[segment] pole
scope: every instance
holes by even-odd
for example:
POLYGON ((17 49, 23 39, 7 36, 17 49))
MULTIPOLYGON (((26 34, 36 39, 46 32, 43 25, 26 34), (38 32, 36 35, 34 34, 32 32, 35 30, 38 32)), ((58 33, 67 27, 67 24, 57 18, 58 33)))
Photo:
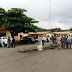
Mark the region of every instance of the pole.
POLYGON ((51 19, 51 0, 49 0, 49 29, 50 31, 51 19))

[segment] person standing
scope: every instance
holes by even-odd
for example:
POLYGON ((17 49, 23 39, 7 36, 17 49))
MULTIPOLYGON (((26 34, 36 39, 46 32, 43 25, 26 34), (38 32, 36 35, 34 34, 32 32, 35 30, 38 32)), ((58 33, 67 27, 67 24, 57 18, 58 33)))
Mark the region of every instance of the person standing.
POLYGON ((42 45, 42 37, 40 35, 38 38, 38 44, 41 45, 42 45))
POLYGON ((55 44, 56 40, 56 35, 55 35, 51 37, 53 45, 55 44))
POLYGON ((67 47, 67 36, 64 35, 63 40, 63 48, 66 49, 67 47))
POLYGON ((48 37, 48 35, 46 39, 47 41, 48 42, 49 42, 48 37))
POLYGON ((67 40, 66 49, 68 49, 69 45, 69 40, 67 35, 67 40))
POLYGON ((68 36, 69 48, 71 48, 71 39, 72 39, 70 35, 68 36))
POLYGON ((40 36, 39 35, 38 40, 37 50, 41 51, 42 49, 43 51, 42 41, 42 37, 40 36))
POLYGON ((61 48, 63 48, 63 35, 61 38, 61 48))
POLYGON ((12 47, 15 47, 15 40, 13 36, 12 43, 12 47))
POLYGON ((54 45, 54 36, 52 34, 51 39, 51 40, 54 45))
POLYGON ((57 43, 59 49, 61 50, 61 39, 59 35, 58 35, 56 39, 57 43))
POLYGON ((71 45, 72 43, 72 34, 71 36, 71 45))
POLYGON ((42 40, 42 45, 44 45, 45 37, 43 35, 42 40))
POLYGON ((50 42, 50 38, 51 37, 47 36, 47 42, 50 42))
POLYGON ((7 47, 10 48, 11 41, 10 37, 8 37, 7 42, 8 42, 7 47))
POLYGON ((57 45, 57 35, 54 35, 53 41, 54 39, 54 45, 57 45))

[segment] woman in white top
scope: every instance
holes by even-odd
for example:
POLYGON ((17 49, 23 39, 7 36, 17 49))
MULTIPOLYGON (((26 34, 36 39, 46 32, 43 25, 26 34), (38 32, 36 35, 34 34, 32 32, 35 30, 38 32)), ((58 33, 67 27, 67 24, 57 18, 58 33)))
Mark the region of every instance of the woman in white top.
POLYGON ((38 40, 37 50, 41 50, 39 51, 43 50, 42 43, 42 37, 40 36, 39 35, 38 40))

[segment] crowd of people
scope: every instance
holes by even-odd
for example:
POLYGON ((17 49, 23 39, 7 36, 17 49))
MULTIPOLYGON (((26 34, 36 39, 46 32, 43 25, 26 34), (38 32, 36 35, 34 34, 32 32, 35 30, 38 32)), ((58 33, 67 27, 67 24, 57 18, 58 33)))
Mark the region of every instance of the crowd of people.
POLYGON ((72 37, 72 36, 68 35, 70 36, 65 35, 63 36, 57 35, 52 36, 51 38, 53 45, 57 45, 59 49, 64 48, 62 49, 66 49, 70 48, 71 49, 72 37))
POLYGON ((45 39, 46 38, 46 40, 50 40, 51 39, 53 46, 57 46, 60 51, 63 47, 63 49, 67 49, 70 48, 71 49, 72 40, 72 36, 68 35, 69 36, 65 35, 63 36, 57 35, 52 36, 51 38, 47 36, 47 39, 46 37, 42 36, 39 36, 38 39, 38 44, 37 48, 39 51, 39 49, 43 50, 43 47, 45 39))
MULTIPOLYGON (((51 40, 53 45, 57 45, 58 49, 62 50, 61 49, 61 48, 66 49, 70 48, 71 49, 72 40, 72 36, 68 35, 69 36, 65 35, 63 36, 57 35, 52 36, 51 39, 48 35, 47 37, 43 36, 39 36, 38 39, 38 44, 37 48, 43 50, 43 47, 45 40, 48 42, 51 40)), ((11 41, 10 37, 8 37, 7 43, 8 42, 7 46, 9 49, 10 46, 15 47, 15 40, 13 36, 11 41)))

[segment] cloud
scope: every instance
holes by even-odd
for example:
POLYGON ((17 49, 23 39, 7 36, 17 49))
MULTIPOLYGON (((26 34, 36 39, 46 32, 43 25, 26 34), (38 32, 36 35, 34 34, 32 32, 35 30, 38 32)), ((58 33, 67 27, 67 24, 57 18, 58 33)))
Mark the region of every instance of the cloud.
MULTIPOLYGON (((32 17, 37 20, 40 21, 37 25, 36 23, 37 26, 48 29, 49 27, 49 0, 0 0, 0 7, 5 8, 7 10, 11 8, 23 8, 27 10, 28 12, 26 14, 31 17, 32 17)), ((70 0, 51 0, 51 26, 50 27, 52 28, 59 27, 63 29, 70 29, 68 28, 72 27, 72 1, 70 0)))
POLYGON ((56 20, 53 21, 53 23, 52 21, 50 25, 48 21, 40 21, 39 23, 35 24, 33 24, 44 29, 49 29, 58 27, 57 28, 65 29, 69 29, 69 25, 68 24, 66 25, 62 23, 60 23, 56 20))

